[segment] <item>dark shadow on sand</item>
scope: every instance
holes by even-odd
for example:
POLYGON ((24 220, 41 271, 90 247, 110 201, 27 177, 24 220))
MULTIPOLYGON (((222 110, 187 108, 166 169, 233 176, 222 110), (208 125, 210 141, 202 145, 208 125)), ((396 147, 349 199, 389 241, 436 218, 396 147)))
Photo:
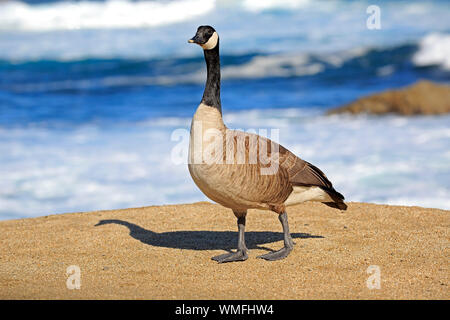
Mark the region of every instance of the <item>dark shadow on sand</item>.
MULTIPOLYGON (((130 236, 140 241, 145 244, 153 246, 170 248, 196 250, 227 250, 234 249, 237 244, 237 232, 227 231, 176 231, 157 233, 143 228, 135 224, 121 220, 113 219, 111 220, 101 220, 96 226, 108 224, 116 224, 124 226, 129 229, 130 236)), ((246 244, 249 249, 261 249, 271 251, 273 250, 259 246, 261 245, 278 241, 283 240, 283 234, 279 232, 250 231, 245 233, 246 244)), ((323 238, 325 237, 303 233, 291 233, 292 239, 301 238, 323 238)))

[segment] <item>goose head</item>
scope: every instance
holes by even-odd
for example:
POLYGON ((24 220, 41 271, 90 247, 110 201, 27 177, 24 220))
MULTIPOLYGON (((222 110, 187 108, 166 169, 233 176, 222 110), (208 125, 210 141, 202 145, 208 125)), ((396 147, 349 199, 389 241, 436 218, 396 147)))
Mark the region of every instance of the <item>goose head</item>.
POLYGON ((219 38, 217 33, 213 27, 209 26, 199 26, 195 35, 192 39, 188 40, 189 43, 194 43, 199 45, 205 50, 209 50, 213 49, 217 46, 219 38))

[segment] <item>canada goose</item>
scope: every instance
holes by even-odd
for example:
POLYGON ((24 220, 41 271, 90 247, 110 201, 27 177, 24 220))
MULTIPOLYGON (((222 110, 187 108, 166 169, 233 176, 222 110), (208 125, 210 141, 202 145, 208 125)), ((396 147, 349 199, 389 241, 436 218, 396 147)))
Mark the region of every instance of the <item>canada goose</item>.
POLYGON ((195 183, 205 195, 214 201, 232 210, 237 218, 238 230, 238 250, 211 258, 220 263, 245 260, 248 258, 244 235, 247 210, 253 208, 271 210, 278 213, 284 234, 284 248, 258 257, 268 260, 277 260, 285 258, 292 250, 294 244, 289 230, 286 206, 301 203, 305 201, 319 201, 336 208, 343 210, 347 208, 342 195, 333 188, 332 184, 321 170, 296 156, 284 147, 258 135, 229 129, 225 126, 222 117, 220 94, 220 73, 219 38, 215 29, 210 26, 200 26, 193 38, 187 41, 199 45, 203 48, 207 69, 207 78, 202 100, 193 117, 191 126, 188 169, 195 183))

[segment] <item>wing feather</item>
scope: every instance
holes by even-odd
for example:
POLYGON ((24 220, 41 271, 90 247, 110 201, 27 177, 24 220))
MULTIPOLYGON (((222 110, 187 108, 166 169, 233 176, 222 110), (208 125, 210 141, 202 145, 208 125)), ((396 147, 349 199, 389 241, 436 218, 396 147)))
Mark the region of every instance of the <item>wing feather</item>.
POLYGON ((343 203, 344 197, 342 194, 335 190, 331 182, 320 169, 308 162, 303 160, 292 153, 284 147, 280 146, 280 153, 284 161, 281 164, 288 172, 290 183, 294 186, 317 186, 326 191, 335 202, 328 205, 330 205, 345 210, 347 206, 343 203))

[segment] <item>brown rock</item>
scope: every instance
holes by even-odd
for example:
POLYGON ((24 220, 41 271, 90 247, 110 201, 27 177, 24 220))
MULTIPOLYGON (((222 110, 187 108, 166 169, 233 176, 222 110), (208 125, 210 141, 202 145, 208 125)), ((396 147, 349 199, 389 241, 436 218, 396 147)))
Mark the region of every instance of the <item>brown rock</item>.
POLYGON ((354 114, 361 113, 377 114, 394 113, 404 115, 412 115, 423 114, 427 115, 434 114, 444 114, 450 112, 450 86, 446 85, 438 84, 428 81, 420 81, 405 88, 397 90, 390 90, 361 98, 349 104, 330 110, 328 114, 350 113, 354 114))

